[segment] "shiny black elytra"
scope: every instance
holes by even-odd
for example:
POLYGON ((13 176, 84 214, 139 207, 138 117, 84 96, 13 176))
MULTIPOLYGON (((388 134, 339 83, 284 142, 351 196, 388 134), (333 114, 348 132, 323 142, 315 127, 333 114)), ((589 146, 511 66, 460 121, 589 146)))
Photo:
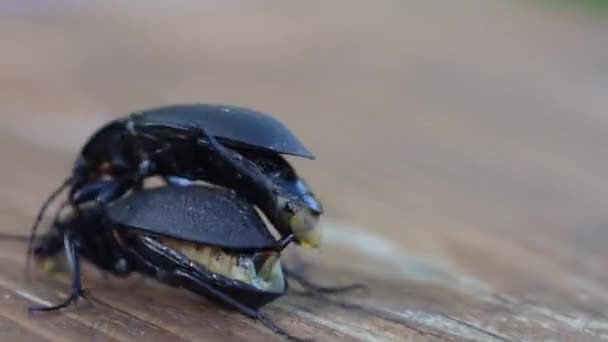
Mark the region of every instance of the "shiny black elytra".
POLYGON ((42 207, 33 226, 28 255, 31 255, 31 245, 37 228, 48 206, 66 186, 70 188, 68 202, 75 208, 85 203, 94 202, 102 208, 131 190, 141 189, 144 178, 151 176, 162 176, 166 181, 180 184, 193 180, 201 180, 234 190, 258 207, 281 234, 287 236, 293 233, 297 243, 313 246, 318 245, 320 236, 316 226, 319 217, 323 211, 322 206, 308 186, 281 155, 285 154, 314 159, 313 155, 303 145, 285 126, 271 116, 241 107, 219 105, 188 104, 161 107, 135 113, 124 118, 112 121, 98 130, 86 143, 75 163, 71 176, 50 196, 42 207))
POLYGON ((350 290, 359 286, 325 288, 310 283, 280 264, 280 254, 290 241, 289 237, 276 241, 253 206, 232 191, 221 188, 198 185, 182 186, 167 185, 163 187, 143 189, 113 202, 103 210, 94 205, 58 218, 51 229, 37 240, 33 255, 40 260, 56 257, 64 249, 72 276, 72 292, 65 302, 51 307, 33 307, 33 311, 55 311, 66 307, 83 295, 80 277, 80 257, 89 261, 99 268, 118 276, 127 276, 133 273, 138 273, 177 287, 182 287, 220 302, 245 315, 262 322, 277 333, 293 338, 258 311, 260 307, 284 295, 288 290, 287 278, 292 278, 313 294, 350 290), (253 276, 249 278, 243 276, 244 272, 253 276))

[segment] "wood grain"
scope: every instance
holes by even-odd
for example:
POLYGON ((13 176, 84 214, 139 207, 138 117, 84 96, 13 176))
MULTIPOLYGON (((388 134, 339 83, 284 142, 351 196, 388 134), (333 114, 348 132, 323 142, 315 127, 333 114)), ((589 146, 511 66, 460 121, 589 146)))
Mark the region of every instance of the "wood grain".
MULTIPOLYGON (((45 10, 14 6, 0 12, 0 101, 2 105, 0 215, 3 232, 25 233, 44 197, 62 180, 82 142, 103 122, 131 111, 162 104, 195 101, 244 105, 272 113, 288 124, 319 157, 317 161, 292 160, 324 201, 328 212, 324 221, 325 245, 319 252, 289 250, 288 262, 304 265, 310 279, 327 284, 369 283, 370 292, 315 299, 291 293, 263 310, 292 333, 322 341, 349 340, 382 341, 608 341, 608 305, 606 184, 608 133, 608 76, 606 69, 608 24, 594 16, 522 5, 471 0, 456 2, 414 1, 355 1, 286 3, 277 1, 176 3, 168 9, 153 1, 143 7, 106 3, 82 5, 62 3, 45 10)), ((252 341, 277 339, 265 327, 189 293, 135 277, 127 280, 107 278, 88 267, 84 284, 94 299, 55 315, 27 314, 27 305, 59 301, 69 289, 66 274, 47 275, 36 271, 31 282, 23 281, 23 244, 7 241, 0 244, 0 341, 137 341, 191 340, 252 341)))

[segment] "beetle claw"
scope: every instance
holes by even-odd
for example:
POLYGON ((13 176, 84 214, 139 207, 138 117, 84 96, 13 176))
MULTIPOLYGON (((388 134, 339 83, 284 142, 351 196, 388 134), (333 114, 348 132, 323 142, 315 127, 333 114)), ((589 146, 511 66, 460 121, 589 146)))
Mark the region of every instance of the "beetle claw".
POLYGON ((295 236, 294 238, 294 234, 289 234, 277 242, 276 246, 272 249, 273 251, 281 253, 290 243, 294 242, 295 236))
POLYGON ((80 298, 86 299, 82 290, 78 290, 80 291, 75 291, 63 302, 56 305, 42 306, 32 306, 28 308, 28 311, 33 312, 47 312, 58 311, 68 307, 72 304, 76 304, 80 298))

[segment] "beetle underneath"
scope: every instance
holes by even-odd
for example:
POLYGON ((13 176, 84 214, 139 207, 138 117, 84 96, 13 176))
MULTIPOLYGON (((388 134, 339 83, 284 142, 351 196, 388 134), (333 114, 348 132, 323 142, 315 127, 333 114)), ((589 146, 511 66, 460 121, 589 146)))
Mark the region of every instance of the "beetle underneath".
POLYGON ((293 279, 312 294, 347 291, 362 287, 358 285, 325 288, 310 283, 295 275, 280 263, 280 253, 292 241, 290 236, 276 240, 252 205, 233 192, 222 188, 198 185, 184 186, 167 186, 143 189, 112 203, 105 211, 93 206, 59 217, 51 230, 42 237, 34 249, 34 254, 39 261, 54 258, 64 249, 69 268, 72 274, 72 293, 63 303, 46 307, 33 307, 33 311, 52 311, 64 308, 83 296, 80 272, 80 257, 86 259, 101 269, 122 277, 136 272, 170 285, 182 287, 224 304, 251 318, 259 320, 272 330, 282 335, 293 338, 261 313, 260 308, 284 295, 288 289, 287 278, 293 279))

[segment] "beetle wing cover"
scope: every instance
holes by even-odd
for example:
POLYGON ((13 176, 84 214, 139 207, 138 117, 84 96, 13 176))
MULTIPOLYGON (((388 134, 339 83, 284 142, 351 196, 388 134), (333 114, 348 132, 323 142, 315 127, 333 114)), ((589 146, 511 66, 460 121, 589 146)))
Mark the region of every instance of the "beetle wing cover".
POLYGON ((227 248, 240 249, 251 249, 269 247, 276 241, 254 207, 232 191, 221 188, 199 185, 180 186, 174 185, 168 185, 163 187, 147 189, 134 193, 113 203, 108 209, 107 213, 111 221, 126 227, 138 229, 154 234, 191 242, 227 248))
POLYGON ((203 128, 222 141, 228 146, 241 147, 252 147, 282 154, 286 154, 315 159, 312 154, 287 127, 271 116, 246 108, 234 106, 202 104, 187 104, 161 107, 135 113, 134 118, 136 125, 148 125, 171 126, 183 128, 203 128))

